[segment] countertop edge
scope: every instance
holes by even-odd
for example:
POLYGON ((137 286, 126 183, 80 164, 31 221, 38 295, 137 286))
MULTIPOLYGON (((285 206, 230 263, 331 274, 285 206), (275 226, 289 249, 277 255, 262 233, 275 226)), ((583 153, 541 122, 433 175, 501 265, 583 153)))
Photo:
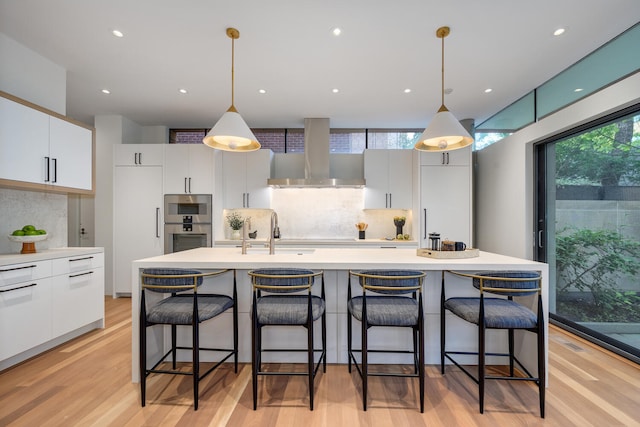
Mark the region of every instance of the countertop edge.
POLYGON ((42 250, 32 254, 22 254, 18 253, 8 254, 0 254, 0 266, 4 266, 8 265, 35 262, 82 255, 98 253, 104 253, 104 247, 62 247, 42 250))

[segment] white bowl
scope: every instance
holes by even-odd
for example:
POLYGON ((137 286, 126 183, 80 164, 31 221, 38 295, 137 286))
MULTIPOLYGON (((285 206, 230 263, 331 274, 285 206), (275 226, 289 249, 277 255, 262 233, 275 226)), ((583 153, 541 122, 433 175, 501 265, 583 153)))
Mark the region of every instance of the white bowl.
POLYGON ((11 241, 15 242, 24 243, 31 243, 45 240, 48 238, 48 234, 40 234, 42 235, 37 235, 19 236, 9 235, 8 237, 11 241))

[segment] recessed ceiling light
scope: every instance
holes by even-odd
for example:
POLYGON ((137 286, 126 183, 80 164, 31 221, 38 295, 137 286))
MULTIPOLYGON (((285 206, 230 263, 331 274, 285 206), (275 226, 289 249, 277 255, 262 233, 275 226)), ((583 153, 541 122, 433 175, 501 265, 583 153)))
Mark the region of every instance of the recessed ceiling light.
POLYGON ((489 93, 493 91, 492 90, 491 88, 488 88, 484 90, 485 93, 489 93))
POLYGON ((337 27, 336 27, 332 29, 332 33, 334 36, 338 36, 340 35, 342 31, 341 28, 337 27))
POLYGON ((111 92, 107 89, 102 89, 101 92, 105 94, 110 94, 111 92))
POLYGON ((574 89, 574 92, 580 92, 584 90, 583 88, 578 88, 574 89))
POLYGON ((411 91, 411 89, 407 88, 405 90, 404 88, 404 93, 410 93, 411 91))
POLYGON ((565 31, 565 29, 563 28, 559 28, 554 31, 553 35, 556 36, 562 35, 565 31))
POLYGON ((259 89, 258 93, 259 92, 261 94, 266 94, 267 91, 263 89, 259 89))
POLYGON ((117 37, 122 38, 124 35, 121 31, 114 29, 112 32, 113 35, 117 37))
POLYGON ((189 92, 185 89, 179 89, 179 92, 182 94, 186 94, 189 92))
POLYGON ((335 88, 333 89, 332 90, 333 93, 338 93, 339 91, 339 89, 335 88))

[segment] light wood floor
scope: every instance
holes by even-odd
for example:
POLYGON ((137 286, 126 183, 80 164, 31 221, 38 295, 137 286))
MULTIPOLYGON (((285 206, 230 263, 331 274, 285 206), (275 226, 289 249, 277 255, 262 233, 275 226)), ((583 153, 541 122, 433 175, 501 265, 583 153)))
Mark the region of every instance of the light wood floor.
POLYGON ((455 368, 449 368, 443 377, 436 366, 427 366, 425 413, 421 415, 417 407, 417 379, 376 378, 370 379, 370 396, 368 412, 362 410, 359 378, 341 365, 331 365, 316 380, 316 404, 313 413, 308 408, 306 380, 302 377, 261 377, 258 410, 253 412, 249 365, 243 365, 236 376, 231 366, 224 365, 201 383, 200 409, 195 413, 192 406, 191 377, 157 376, 149 381, 147 407, 140 406, 138 385, 130 382, 131 343, 130 300, 106 298, 107 325, 105 329, 94 331, 31 360, 0 373, 0 426, 262 426, 473 426, 640 426, 640 367, 628 361, 554 328, 550 332, 549 383, 545 420, 539 418, 536 388, 526 382, 489 382, 484 416, 477 412, 477 388, 471 380, 455 368))

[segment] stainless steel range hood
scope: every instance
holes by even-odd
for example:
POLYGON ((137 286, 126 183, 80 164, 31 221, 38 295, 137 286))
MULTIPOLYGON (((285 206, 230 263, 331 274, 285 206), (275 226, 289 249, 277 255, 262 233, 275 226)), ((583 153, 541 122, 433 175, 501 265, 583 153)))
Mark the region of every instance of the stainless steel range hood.
POLYGON ((295 177, 273 178, 267 180, 267 185, 275 187, 323 188, 330 187, 361 187, 365 185, 364 177, 350 179, 338 178, 330 176, 330 151, 329 147, 330 133, 329 118, 306 118, 304 121, 305 126, 304 139, 304 177, 295 177))

